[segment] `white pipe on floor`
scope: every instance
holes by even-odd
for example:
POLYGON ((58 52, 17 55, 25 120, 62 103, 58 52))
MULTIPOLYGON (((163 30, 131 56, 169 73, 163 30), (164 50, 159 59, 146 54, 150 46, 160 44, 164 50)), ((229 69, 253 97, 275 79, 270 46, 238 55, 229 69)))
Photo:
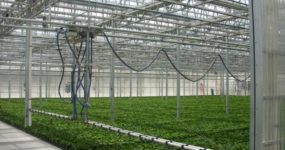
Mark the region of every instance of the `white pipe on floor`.
MULTIPOLYGON (((135 132, 119 128, 108 125, 101 123, 89 120, 85 123, 87 123, 96 127, 98 127, 110 130, 110 131, 114 131, 119 133, 129 135, 127 136, 137 137, 141 139, 142 140, 150 141, 165 145, 188 150, 211 150, 206 148, 190 145, 183 143, 173 141, 157 137, 148 135, 145 135, 138 132, 135 132)), ((70 119, 71 121, 71 117, 64 115, 48 112, 41 110, 32 109, 32 113, 33 112, 45 115, 56 117, 64 119, 70 119)))

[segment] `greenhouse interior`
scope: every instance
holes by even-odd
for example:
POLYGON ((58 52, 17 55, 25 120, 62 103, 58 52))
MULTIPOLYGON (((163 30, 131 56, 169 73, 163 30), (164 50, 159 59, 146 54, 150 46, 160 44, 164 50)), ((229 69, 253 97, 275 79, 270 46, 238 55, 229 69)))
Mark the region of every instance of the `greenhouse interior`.
POLYGON ((285 150, 285 16, 285 0, 279 0, 78 0, 0 0, 0 150, 96 150, 160 150, 177 149, 200 150, 285 150))

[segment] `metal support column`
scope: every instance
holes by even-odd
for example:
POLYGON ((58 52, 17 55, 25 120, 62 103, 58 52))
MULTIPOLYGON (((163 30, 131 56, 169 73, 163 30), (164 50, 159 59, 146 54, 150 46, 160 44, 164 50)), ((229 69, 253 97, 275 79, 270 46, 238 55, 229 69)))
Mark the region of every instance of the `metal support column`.
POLYGON ((208 97, 209 93, 209 88, 208 84, 209 80, 209 74, 207 74, 206 77, 206 94, 208 97))
MULTIPOLYGON (((8 86, 8 96, 10 102, 11 99, 11 75, 9 75, 8 86)), ((11 73, 11 61, 9 61, 9 73, 11 73)))
MULTIPOLYGON (((111 59, 110 74, 110 95, 109 93, 111 104, 111 121, 114 122, 115 120, 115 100, 114 95, 115 91, 114 86, 115 73, 114 68, 115 70, 115 64, 114 55, 115 54, 111 53, 111 59)), ((116 47, 115 37, 112 37, 112 41, 111 41, 113 46, 116 47)), ((112 21, 112 25, 113 27, 115 26, 114 21, 112 21)), ((112 35, 115 36, 115 32, 112 32, 112 35)))
POLYGON ((157 83, 156 81, 158 88, 159 96, 161 96, 161 87, 159 86, 161 86, 160 82, 160 78, 159 74, 156 74, 156 79, 157 83))
POLYGON ((101 75, 100 70, 98 67, 98 71, 97 82, 97 97, 100 97, 100 77, 101 75))
MULTIPOLYGON (((132 70, 128 70, 131 71, 129 73, 130 83, 129 81, 129 86, 130 90, 129 88, 129 95, 130 105, 131 107, 131 102, 133 101, 130 101, 134 98, 132 98, 133 94, 133 71, 132 70)), ((132 63, 132 53, 130 52, 128 56, 131 63, 132 63)))
MULTIPOLYGON (((26 32, 26 44, 25 61, 25 122, 24 126, 26 127, 30 127, 32 124, 32 115, 31 111, 32 107, 31 94, 31 85, 32 67, 31 69, 32 61, 32 31, 29 29, 27 29, 26 32)), ((29 23, 29 26, 31 26, 31 23, 29 23)))
POLYGON ((46 61, 46 69, 45 73, 46 77, 45 90, 45 99, 47 102, 48 94, 48 81, 49 83, 48 78, 49 78, 48 73, 48 67, 49 67, 46 61))
MULTIPOLYGON (((19 98, 23 98, 23 76, 25 75, 22 74, 24 70, 23 67, 24 69, 24 63, 25 62, 21 63, 20 67, 19 80, 19 98)), ((21 28, 21 35, 24 36, 23 31, 21 28)), ((24 48, 24 52, 25 54, 25 50, 24 48)))
MULTIPOLYGON (((247 99, 246 95, 247 97, 247 81, 245 79, 244 83, 244 97, 243 95, 244 99, 245 101, 247 99)), ((246 71, 245 73, 245 77, 246 79, 246 71)))
POLYGON ((8 87, 9 95, 8 94, 9 98, 9 102, 11 99, 11 80, 9 79, 8 83, 8 87))
POLYGON ((22 73, 23 69, 23 65, 21 65, 20 68, 20 78, 19 76, 20 81, 18 82, 20 82, 19 87, 20 93, 19 94, 19 98, 22 98, 23 96, 23 80, 22 76, 23 78, 22 73))
POLYGON ((202 84, 201 82, 199 86, 201 86, 199 88, 201 93, 200 94, 201 96, 205 96, 205 77, 201 80, 202 84))
MULTIPOLYGON (((229 113, 229 109, 230 107, 229 108, 230 103, 229 94, 229 74, 230 73, 226 72, 226 113, 229 113)), ((229 66, 229 50, 227 50, 226 53, 226 65, 229 66)), ((228 42, 228 38, 226 38, 226 42, 228 42)))
POLYGON ((185 81, 187 80, 183 79, 183 100, 185 100, 185 94, 186 96, 185 92, 186 94, 186 90, 185 81))
MULTIPOLYGON (((177 93, 176 91, 177 95, 177 110, 176 117, 179 118, 180 116, 180 75, 177 71, 176 75, 177 77, 177 84, 176 89, 177 87, 177 93)), ((177 65, 179 69, 180 67, 180 47, 178 44, 177 49, 177 65)), ((177 34, 179 34, 179 30, 177 28, 177 34)))
POLYGON ((40 61, 40 70, 39 83, 39 96, 41 101, 42 99, 42 49, 41 47, 40 59, 41 63, 40 61))
POLYGON ((133 78, 132 80, 133 76, 133 73, 131 69, 130 71, 130 86, 129 84, 130 88, 129 94, 131 94, 129 96, 131 97, 128 99, 132 100, 132 87, 133 89, 132 84, 133 78))
MULTIPOLYGON (((198 85, 199 81, 197 81, 195 82, 196 86, 196 100, 198 100, 199 90, 199 86, 198 85)), ((198 72, 197 70, 196 77, 197 79, 198 76, 198 72)))
POLYGON ((144 89, 143 86, 144 88, 143 82, 144 84, 144 74, 141 74, 140 79, 140 98, 143 94, 144 89))
POLYGON ((167 101, 168 98, 168 85, 169 79, 168 81, 169 76, 168 72, 168 68, 166 66, 166 87, 165 85, 166 90, 165 95, 167 101))
MULTIPOLYGON (((193 97, 195 93, 195 91, 194 87, 196 84, 195 82, 191 82, 191 87, 192 91, 191 89, 192 95, 193 97), (195 85, 194 85, 194 84, 195 84, 195 85)), ((194 74, 192 69, 191 74, 192 77, 194 74)))
MULTIPOLYGON (((119 87, 119 82, 120 78, 119 80, 120 76, 120 74, 118 71, 115 81, 115 93, 116 91, 115 95, 114 93, 115 97, 119 97, 119 92, 120 94, 119 87)), ((118 70, 119 70, 119 69, 118 68, 118 70)))
POLYGON ((225 70, 224 72, 225 69, 221 61, 220 66, 221 66, 220 69, 221 67, 220 80, 220 95, 222 100, 223 100, 225 95, 224 90, 225 92, 224 84, 224 80, 225 70))
POLYGON ((138 72, 136 73, 137 77, 137 87, 136 96, 136 100, 138 100, 139 92, 139 73, 138 72))
POLYGON ((247 84, 247 67, 246 69, 247 64, 246 57, 245 58, 245 63, 244 76, 245 81, 244 82, 244 97, 246 101, 247 91, 247 87, 248 89, 247 84))
POLYGON ((163 99, 164 93, 164 86, 163 82, 164 84, 163 79, 163 72, 161 70, 160 74, 161 73, 160 77, 161 81, 161 95, 163 99))
POLYGON ((119 72, 120 74, 120 75, 118 79, 119 79, 119 95, 117 96, 122 97, 122 84, 121 86, 122 82, 121 84, 122 77, 122 73, 121 68, 119 72))

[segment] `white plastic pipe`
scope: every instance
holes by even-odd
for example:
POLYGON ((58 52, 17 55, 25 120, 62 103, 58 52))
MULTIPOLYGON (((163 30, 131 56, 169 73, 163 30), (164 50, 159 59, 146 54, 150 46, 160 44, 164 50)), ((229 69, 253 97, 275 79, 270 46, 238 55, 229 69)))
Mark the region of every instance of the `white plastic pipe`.
MULTIPOLYGON (((141 134, 141 133, 123 129, 115 127, 101 123, 89 120, 85 123, 87 123, 94 126, 94 127, 98 127, 103 128, 108 130, 113 131, 130 136, 139 138, 142 140, 151 141, 157 143, 174 147, 189 150, 211 150, 206 148, 190 145, 183 143, 173 141, 157 137, 148 135, 141 134)), ((64 115, 44 111, 40 110, 32 109, 32 112, 55 117, 65 119, 70 119, 71 121, 71 117, 64 115)))

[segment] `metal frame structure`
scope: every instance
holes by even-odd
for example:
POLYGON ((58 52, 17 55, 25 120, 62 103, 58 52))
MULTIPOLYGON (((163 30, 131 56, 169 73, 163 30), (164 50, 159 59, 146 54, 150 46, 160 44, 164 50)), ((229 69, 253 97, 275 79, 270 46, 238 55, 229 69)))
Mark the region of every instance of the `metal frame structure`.
MULTIPOLYGON (((46 55, 51 53, 50 51, 56 49, 54 44, 46 44, 46 40, 52 42, 54 35, 55 28, 63 26, 68 26, 75 21, 77 27, 87 27, 88 17, 91 21, 90 29, 98 29, 116 33, 116 35, 108 34, 119 40, 116 44, 121 53, 138 50, 140 52, 142 48, 148 48, 152 51, 142 50, 145 54, 140 57, 149 59, 155 48, 166 48, 170 51, 175 51, 177 45, 181 45, 181 50, 186 53, 182 54, 187 58, 181 60, 181 65, 187 65, 186 59, 195 55, 200 56, 201 62, 207 66, 211 60, 207 59, 214 54, 223 51, 231 50, 230 57, 248 57, 249 47, 248 37, 249 31, 248 11, 247 6, 248 1, 225 1, 221 2, 189 0, 184 2, 170 1, 142 1, 144 2, 120 1, 101 2, 93 1, 78 1, 74 0, 66 2, 62 1, 58 3, 50 2, 46 3, 45 10, 37 15, 32 20, 24 19, 28 17, 17 16, 17 12, 21 12, 20 10, 13 12, 14 7, 26 6, 24 1, 19 1, 5 0, 1 5, 2 12, 11 11, 11 17, 1 17, 1 26, 4 31, 1 32, 2 38, 3 48, 12 44, 19 45, 20 49, 23 43, 17 40, 21 37, 21 33, 15 31, 8 36, 3 36, 7 30, 3 27, 8 27, 16 29, 33 29, 38 32, 42 31, 51 32, 49 37, 43 36, 39 33, 37 37, 34 37, 33 46, 35 50, 51 46, 44 52, 43 59, 49 63, 57 64, 60 61, 58 57, 52 55, 47 58, 46 55), (88 6, 93 6, 90 10, 90 16, 87 15, 88 6), (27 26, 27 22, 33 22, 34 26, 27 26), (49 21, 41 21, 43 17, 49 18, 49 21), (43 28, 42 24, 47 24, 50 28, 43 28), (226 37, 229 37, 229 42, 224 41, 226 37), (173 34, 179 28, 179 33, 173 34), (114 28, 111 24, 116 24, 114 28)), ((104 40, 100 38, 100 33, 94 44, 97 48, 96 49, 99 53, 107 49, 104 40)), ((238 62, 232 62, 235 63, 231 67, 233 71, 240 71, 244 70, 238 62)), ((100 61, 95 63, 97 66, 108 67, 108 63, 100 61)), ((32 10, 42 10, 40 3, 38 8, 29 8, 32 10)), ((13 50, 9 50, 9 53, 18 53, 13 50)), ((36 55, 33 60, 39 60, 36 55)), ((105 59, 110 56, 104 55, 105 59)), ((6 57, 6 60, 13 57, 6 57)), ((161 68, 158 64, 157 68, 161 68)))
MULTIPOLYGON (((92 70, 86 70, 95 73, 94 77, 103 77, 107 75, 110 77, 109 94, 112 104, 112 120, 115 120, 115 108, 114 104, 115 88, 121 89, 121 77, 130 78, 129 89, 130 101, 135 93, 133 88, 135 73, 131 71, 121 62, 116 59, 104 37, 103 31, 110 37, 111 42, 119 56, 134 68, 141 68, 152 61, 158 51, 163 49, 168 53, 169 57, 182 72, 193 78, 199 78, 210 66, 214 58, 218 55, 225 59, 225 63, 219 60, 208 73, 203 83, 207 80, 207 95, 208 93, 208 79, 224 81, 224 75, 227 83, 221 82, 224 87, 226 83, 226 107, 224 111, 229 112, 229 80, 234 81, 222 66, 222 62, 226 64, 231 73, 241 80, 246 79, 246 75, 250 75, 249 66, 249 52, 250 47, 249 36, 249 0, 37 0, 1 0, 0 5, 0 69, 4 71, 8 69, 11 74, 19 74, 25 65, 26 76, 25 80, 26 98, 26 126, 31 126, 31 81, 33 73, 41 76, 42 72, 45 71, 46 77, 46 98, 48 97, 49 77, 58 75, 61 71, 61 60, 57 52, 56 33, 59 28, 75 29, 94 33, 93 46, 94 50, 92 55, 93 59, 92 70), (116 78, 120 78, 119 87, 115 87, 116 78)), ((181 85, 183 85, 185 94, 185 81, 181 82, 183 78, 171 66, 165 56, 161 55, 158 59, 145 73, 137 74, 137 96, 142 95, 140 91, 144 85, 144 79, 151 78, 156 74, 159 79, 159 95, 167 97, 170 92, 168 87, 170 79, 176 79, 177 113, 178 118, 180 114, 181 85)), ((72 55, 64 37, 59 37, 67 73, 71 72, 74 64, 72 55)), ((196 87, 196 95, 199 95, 198 82, 191 86, 196 87)), ((40 94, 42 98, 42 78, 40 78, 40 94)), ((99 91, 100 83, 98 78, 97 92, 99 91)), ((220 92, 224 93, 225 89, 221 87, 220 92)), ((91 84, 86 77, 87 84, 91 84)), ((86 61, 87 66, 91 63, 86 61)), ((75 43, 75 47, 80 45, 75 43)))

